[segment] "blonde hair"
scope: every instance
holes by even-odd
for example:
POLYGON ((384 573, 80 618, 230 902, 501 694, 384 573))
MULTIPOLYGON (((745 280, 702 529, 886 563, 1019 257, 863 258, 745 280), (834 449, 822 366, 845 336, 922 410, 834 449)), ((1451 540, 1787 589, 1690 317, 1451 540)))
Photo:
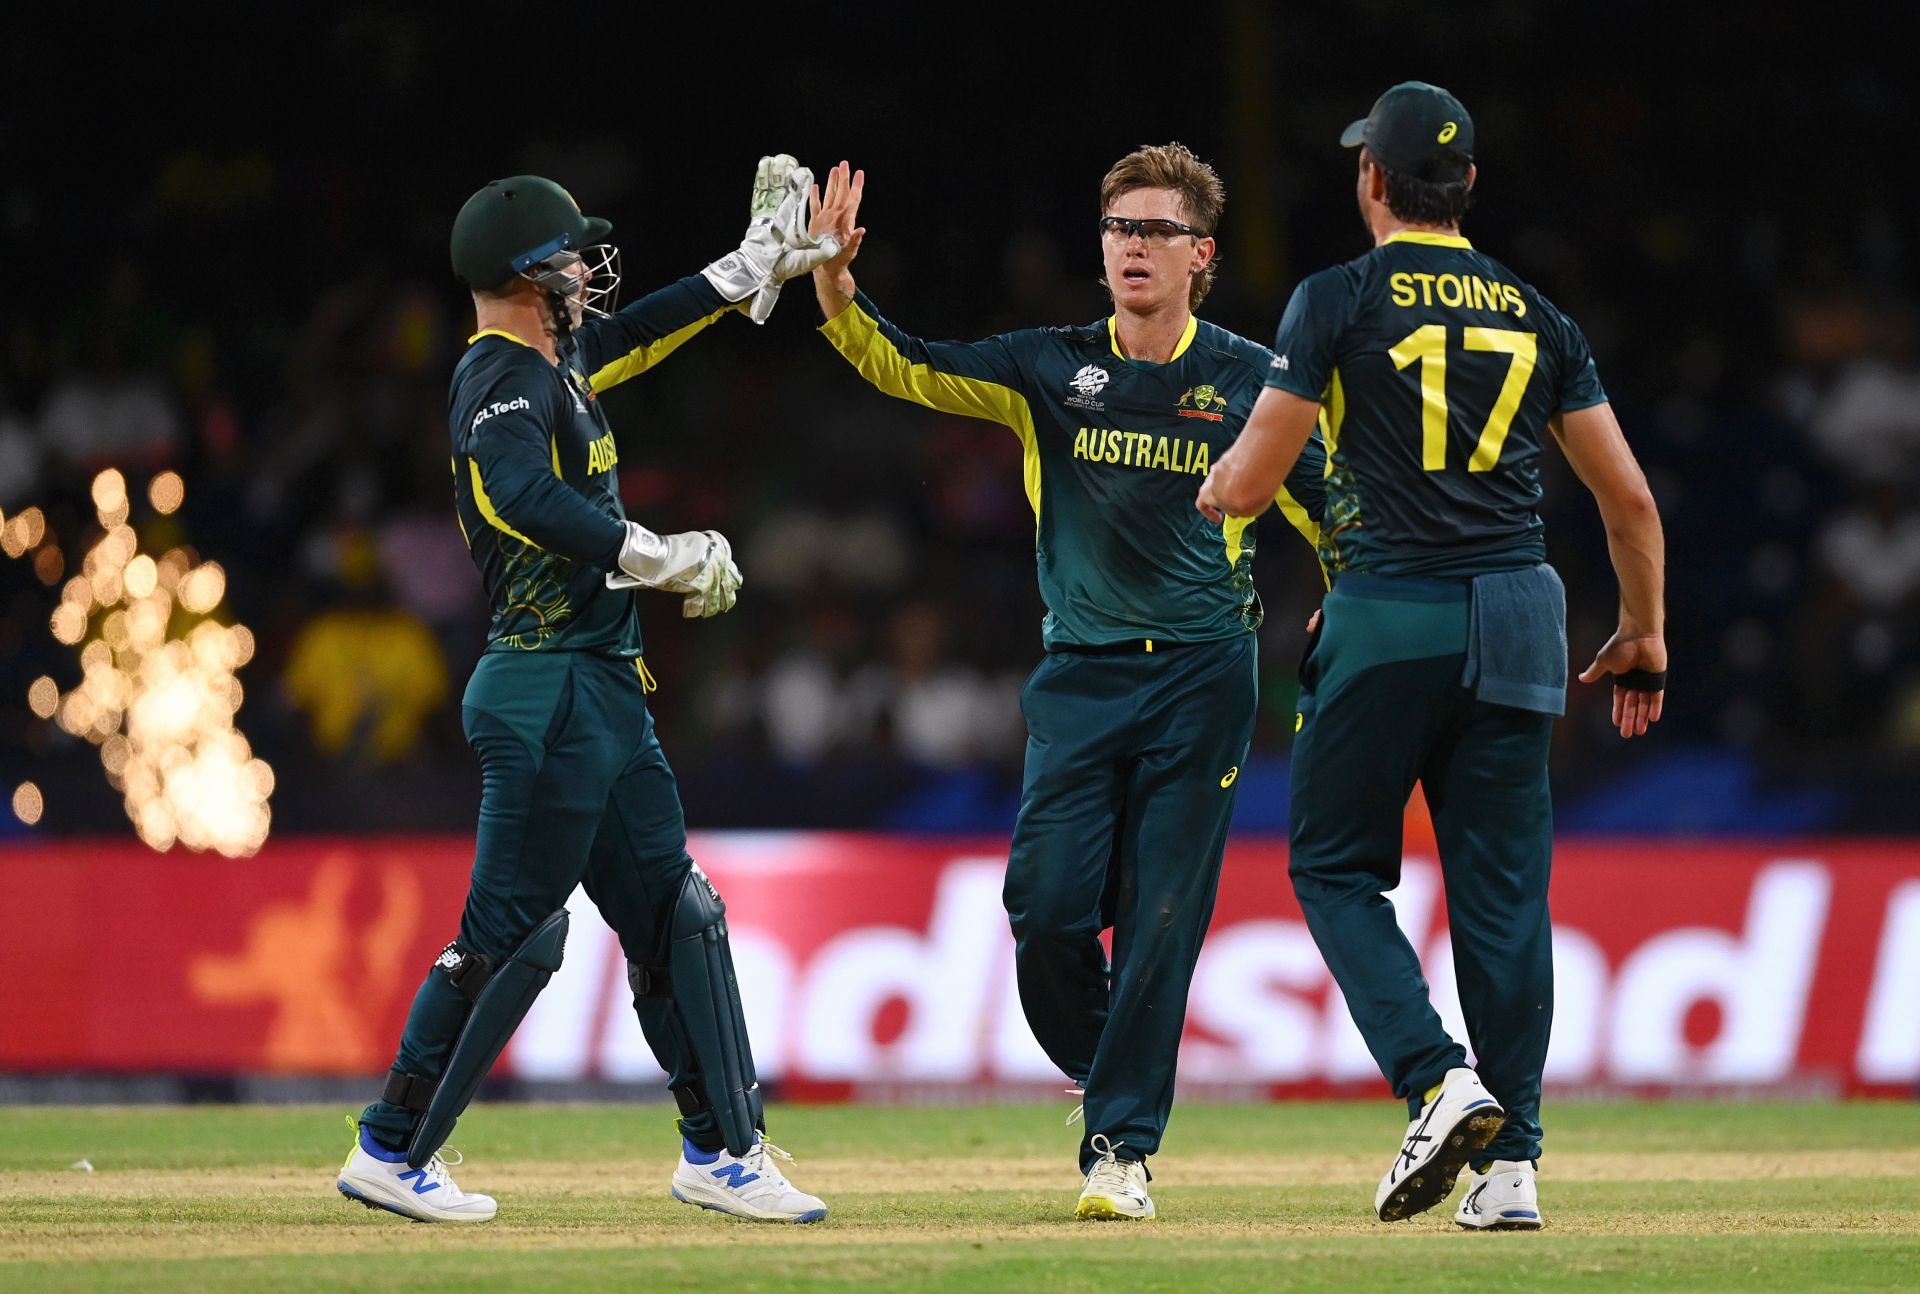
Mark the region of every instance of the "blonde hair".
MULTIPOLYGON (((1177 193, 1186 222, 1213 236, 1225 204, 1225 187, 1213 169, 1182 144, 1174 142, 1158 146, 1142 146, 1114 163, 1101 183, 1100 197, 1102 214, 1109 211, 1114 201, 1127 192, 1145 188, 1165 188, 1177 193)), ((1213 285, 1218 263, 1216 256, 1190 280, 1190 309, 1196 309, 1213 285)))

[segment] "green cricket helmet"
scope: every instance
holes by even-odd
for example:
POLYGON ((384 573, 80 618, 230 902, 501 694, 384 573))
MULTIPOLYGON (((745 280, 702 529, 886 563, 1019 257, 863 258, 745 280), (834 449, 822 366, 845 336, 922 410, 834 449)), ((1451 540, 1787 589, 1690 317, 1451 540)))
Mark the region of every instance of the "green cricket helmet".
POLYGON ((455 219, 450 240, 453 272, 474 290, 495 291, 519 275, 564 296, 578 291, 585 284, 587 312, 601 316, 610 311, 618 283, 617 250, 603 241, 612 229, 609 220, 585 216, 567 191, 551 180, 524 174, 491 182, 468 198, 455 219), (589 269, 584 279, 572 272, 572 267, 585 260, 589 269))

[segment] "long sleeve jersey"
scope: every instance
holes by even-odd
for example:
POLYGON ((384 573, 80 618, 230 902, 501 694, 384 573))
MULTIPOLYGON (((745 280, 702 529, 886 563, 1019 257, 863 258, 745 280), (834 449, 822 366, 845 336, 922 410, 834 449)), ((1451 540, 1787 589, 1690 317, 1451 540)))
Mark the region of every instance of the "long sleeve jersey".
POLYGON ((614 568, 626 531, 617 486, 618 449, 598 394, 648 369, 731 308, 703 278, 695 274, 642 298, 607 319, 588 320, 573 332, 573 345, 554 363, 526 340, 497 330, 478 333, 454 371, 448 401, 457 518, 487 590, 492 615, 486 651, 587 651, 618 658, 638 658, 643 645, 633 594, 605 588, 604 575, 614 568))
MULTIPOLYGON (((1012 429, 1023 445, 1025 491, 1035 514, 1039 586, 1048 611, 1042 630, 1046 647, 1106 646, 1131 640, 1207 643, 1249 631, 1261 621, 1251 573, 1256 533, 1250 517, 1212 523, 1195 509, 1194 497, 1210 465, 1239 435, 1273 360, 1271 351, 1214 325, 1193 318, 1169 363, 1131 361, 1120 353, 1111 318, 1090 325, 1022 330, 971 343, 921 341, 883 319, 864 293, 821 330, 861 375, 883 392, 939 410, 1001 423, 1012 429)), ((1282 516, 1312 544, 1318 545, 1324 457, 1317 437, 1306 447, 1276 498, 1282 516)))

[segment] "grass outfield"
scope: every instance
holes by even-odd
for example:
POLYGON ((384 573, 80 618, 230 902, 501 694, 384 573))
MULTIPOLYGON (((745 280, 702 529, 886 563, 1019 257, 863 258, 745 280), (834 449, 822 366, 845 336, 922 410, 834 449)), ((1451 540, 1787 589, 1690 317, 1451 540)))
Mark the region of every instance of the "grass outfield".
POLYGON ((332 1181, 350 1140, 339 1109, 232 1107, 0 1110, 0 1291, 523 1290, 1044 1290, 1049 1294, 1288 1290, 1859 1290, 1920 1288, 1920 1104, 1554 1105, 1541 1179, 1546 1232, 1468 1235, 1451 1224, 1451 1205, 1393 1227, 1372 1220, 1371 1192, 1405 1125, 1385 1103, 1266 1106, 1180 1105, 1154 1169, 1159 1220, 1142 1224, 1074 1222, 1076 1130, 1063 1126, 1065 1107, 779 1108, 770 1120, 776 1139, 799 1156, 792 1178, 829 1201, 832 1218, 807 1228, 744 1223, 677 1204, 665 1193, 677 1146, 665 1107, 478 1107, 461 1122, 459 1183, 500 1197, 501 1217, 485 1226, 417 1226, 340 1198, 332 1181))

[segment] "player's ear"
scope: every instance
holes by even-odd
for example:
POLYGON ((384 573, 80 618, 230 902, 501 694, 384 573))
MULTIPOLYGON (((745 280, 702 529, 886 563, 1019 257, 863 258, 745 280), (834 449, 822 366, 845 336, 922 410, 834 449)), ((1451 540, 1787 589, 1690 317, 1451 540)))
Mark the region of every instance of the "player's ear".
POLYGON ((1477 178, 1477 167, 1470 162, 1468 174, 1466 178, 1467 189, 1471 190, 1477 178))
POLYGON ((1210 237, 1195 239, 1195 255, 1193 263, 1193 269, 1196 273, 1204 269, 1213 260, 1217 247, 1216 241, 1210 237))

